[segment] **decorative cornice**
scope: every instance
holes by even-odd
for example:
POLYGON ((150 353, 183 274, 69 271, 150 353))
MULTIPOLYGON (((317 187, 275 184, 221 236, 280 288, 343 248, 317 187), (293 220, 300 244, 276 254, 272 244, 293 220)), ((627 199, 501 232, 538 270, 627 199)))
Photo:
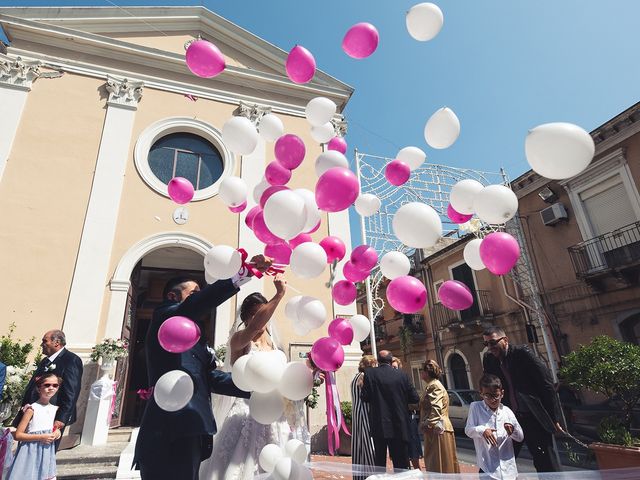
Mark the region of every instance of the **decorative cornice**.
POLYGON ((568 192, 570 192, 592 182, 592 181, 605 174, 627 163, 626 156, 626 148, 618 148, 609 154, 593 163, 586 169, 578 175, 569 179, 563 180, 559 182, 568 192))
POLYGON ((107 74, 107 81, 105 87, 109 95, 107 104, 113 106, 136 110, 138 102, 142 96, 143 82, 141 81, 131 81, 126 78, 118 78, 107 74))
POLYGON ((32 83, 35 79, 41 76, 40 66, 43 64, 39 61, 24 61, 21 57, 13 58, 0 53, 0 83, 11 88, 30 91, 32 83))
POLYGON ((236 116, 242 116, 247 118, 254 123, 256 123, 265 115, 271 113, 272 109, 271 107, 262 105, 254 104, 250 104, 240 100, 238 107, 234 110, 233 115, 236 116))
POLYGON ((348 123, 342 114, 337 117, 331 120, 332 125, 333 125, 336 136, 341 137, 346 136, 348 129, 348 123))

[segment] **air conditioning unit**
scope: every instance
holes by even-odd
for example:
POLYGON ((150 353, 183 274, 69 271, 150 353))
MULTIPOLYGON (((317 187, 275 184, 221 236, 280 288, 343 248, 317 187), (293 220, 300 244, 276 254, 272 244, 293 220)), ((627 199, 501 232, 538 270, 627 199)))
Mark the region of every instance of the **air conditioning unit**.
POLYGON ((561 202, 557 202, 552 205, 551 206, 540 211, 541 218, 543 223, 547 226, 551 226, 559 222, 559 221, 568 219, 567 211, 565 207, 561 202))

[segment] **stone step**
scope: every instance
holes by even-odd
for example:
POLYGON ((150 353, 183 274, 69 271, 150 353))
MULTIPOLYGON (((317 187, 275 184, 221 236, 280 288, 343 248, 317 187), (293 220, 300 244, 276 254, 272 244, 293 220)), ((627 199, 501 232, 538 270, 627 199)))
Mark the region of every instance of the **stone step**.
POLYGON ((128 442, 131 437, 131 433, 133 429, 132 427, 120 427, 114 428, 109 430, 108 435, 108 443, 115 442, 128 442))
POLYGON ((58 465, 57 470, 57 480, 73 480, 96 479, 103 480, 116 478, 117 466, 113 465, 100 465, 90 464, 88 465, 78 464, 72 465, 58 465))
POLYGON ((127 446, 128 442, 119 441, 117 442, 112 442, 102 446, 92 446, 80 445, 71 449, 58 452, 56 460, 58 466, 68 465, 71 466, 79 465, 104 466, 117 466, 118 460, 121 452, 127 446))

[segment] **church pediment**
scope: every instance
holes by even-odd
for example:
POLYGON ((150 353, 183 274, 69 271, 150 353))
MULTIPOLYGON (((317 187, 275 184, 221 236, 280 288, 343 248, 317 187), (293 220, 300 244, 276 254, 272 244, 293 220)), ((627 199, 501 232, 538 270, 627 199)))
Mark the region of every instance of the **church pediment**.
POLYGON ((312 82, 306 85, 296 85, 288 80, 283 67, 288 53, 203 7, 127 7, 123 9, 116 7, 0 7, 0 22, 16 52, 36 50, 38 45, 43 45, 42 52, 50 53, 56 48, 66 50, 75 62, 80 52, 85 60, 90 55, 118 61, 130 69, 137 66, 170 71, 170 76, 185 75, 188 81, 215 89, 228 90, 229 86, 240 83, 253 90, 269 92, 282 96, 292 95, 301 102, 318 95, 326 95, 343 108, 352 93, 352 88, 318 69, 312 82), (214 42, 226 57, 227 65, 225 72, 213 79, 199 79, 190 74, 184 64, 185 43, 199 36, 214 42))

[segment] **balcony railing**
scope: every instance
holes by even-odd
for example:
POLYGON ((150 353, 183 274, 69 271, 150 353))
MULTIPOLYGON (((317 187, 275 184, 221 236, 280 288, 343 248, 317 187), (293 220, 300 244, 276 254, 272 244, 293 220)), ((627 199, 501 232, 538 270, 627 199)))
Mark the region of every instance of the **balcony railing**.
POLYGON ((640 221, 580 243, 569 248, 569 253, 577 278, 581 279, 602 274, 640 264, 640 221))
POLYGON ((457 326, 462 327, 468 324, 476 324, 493 317, 494 313, 490 293, 490 291, 482 290, 475 290, 474 293, 475 298, 474 305, 468 309, 458 312, 449 309, 439 303, 435 304, 430 310, 431 315, 437 329, 442 330, 457 326))

